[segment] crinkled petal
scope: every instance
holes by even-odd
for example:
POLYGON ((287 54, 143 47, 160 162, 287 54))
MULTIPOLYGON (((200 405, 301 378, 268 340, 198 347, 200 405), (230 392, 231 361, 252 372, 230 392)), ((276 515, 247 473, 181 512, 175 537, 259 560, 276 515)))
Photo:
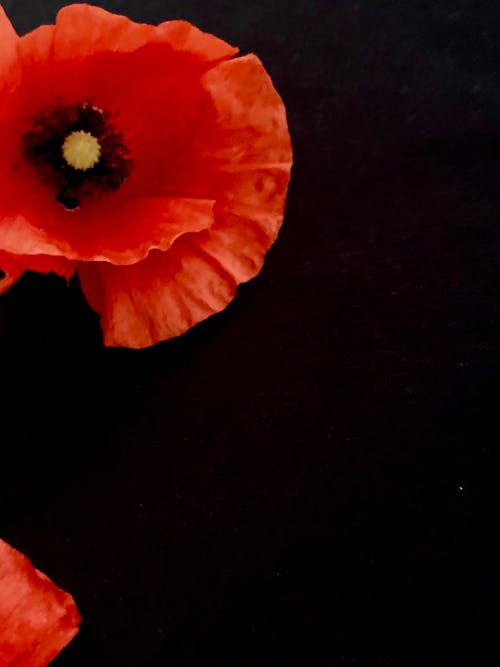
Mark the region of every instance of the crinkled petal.
POLYGON ((123 202, 112 214, 121 224, 119 234, 114 233, 113 225, 107 227, 106 208, 96 209, 94 219, 86 215, 83 220, 79 220, 79 210, 73 213, 71 219, 66 221, 66 226, 58 225, 57 219, 43 229, 32 225, 22 216, 4 219, 0 227, 0 249, 13 254, 30 256, 43 255, 83 261, 107 261, 116 264, 132 264, 144 259, 152 249, 167 250, 178 237, 185 233, 200 231, 212 226, 214 201, 198 199, 188 199, 159 197, 138 198, 123 202))
POLYGON ((54 41, 54 58, 79 58, 101 51, 119 51, 126 52, 135 50, 148 43, 155 42, 167 43, 176 51, 190 52, 205 61, 216 61, 230 57, 236 53, 237 49, 211 34, 204 33, 185 21, 169 21, 156 26, 134 22, 124 16, 114 14, 98 7, 85 4, 72 4, 60 10, 57 17, 54 41))
POLYGON ((80 617, 72 597, 57 587, 43 574, 34 568, 24 556, 0 539, 0 664, 4 667, 45 667, 69 642, 77 634, 80 617))
POLYGON ((98 263, 81 263, 77 269, 83 291, 90 304, 100 315, 105 345, 141 348, 178 335, 198 322, 223 309, 235 295, 236 283, 215 261, 205 255, 192 241, 194 235, 187 235, 177 241, 168 253, 152 252, 145 261, 129 267, 116 267, 110 264, 98 263))
POLYGON ((210 96, 213 111, 205 115, 204 122, 199 128, 198 137, 199 145, 205 159, 230 164, 234 169, 237 165, 248 164, 284 164, 290 167, 292 159, 291 144, 287 124, 285 107, 271 80, 259 58, 253 54, 221 63, 207 72, 203 77, 201 83, 210 96), (215 133, 206 133, 211 127, 215 133))

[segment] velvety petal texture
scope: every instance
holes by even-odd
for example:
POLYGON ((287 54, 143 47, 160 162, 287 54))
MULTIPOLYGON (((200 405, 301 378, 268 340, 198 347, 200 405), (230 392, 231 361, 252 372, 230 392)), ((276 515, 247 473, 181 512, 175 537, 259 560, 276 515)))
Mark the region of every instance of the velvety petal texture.
MULTIPOLYGON (((238 284, 257 275, 282 223, 292 160, 292 153, 284 106, 260 60, 255 56, 234 57, 238 49, 184 21, 168 21, 157 26, 136 23, 126 18, 86 4, 65 6, 58 14, 55 26, 43 26, 18 39, 3 11, 0 15, 0 128, 6 142, 0 155, 0 177, 5 185, 0 196, 0 267, 5 275, 0 285, 3 292, 26 268, 70 277, 75 270, 90 305, 100 314, 105 345, 141 348, 177 335, 226 306, 234 296, 238 284), (50 121, 35 118, 58 118, 57 113, 84 105, 99 110, 130 156, 130 169, 112 192, 89 187, 71 210, 62 205, 53 181, 26 157, 23 142, 33 126, 41 132, 50 121)), ((50 165, 61 164, 61 147, 58 143, 50 165)), ((119 162, 111 158, 105 163, 111 172, 119 162)), ((81 172, 75 182, 86 181, 81 172)))
POLYGON ((45 667, 71 640, 77 634, 80 617, 72 597, 57 587, 43 574, 34 568, 27 558, 0 539, 0 666, 5 667, 45 667))

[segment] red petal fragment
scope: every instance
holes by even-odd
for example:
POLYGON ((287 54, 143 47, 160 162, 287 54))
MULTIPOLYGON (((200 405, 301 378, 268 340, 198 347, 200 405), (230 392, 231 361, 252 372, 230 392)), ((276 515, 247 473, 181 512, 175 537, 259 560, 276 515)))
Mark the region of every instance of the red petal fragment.
POLYGON ((0 539, 0 666, 5 667, 45 667, 69 642, 78 633, 78 624, 81 619, 71 596, 55 586, 44 574, 33 568, 27 558, 0 539))

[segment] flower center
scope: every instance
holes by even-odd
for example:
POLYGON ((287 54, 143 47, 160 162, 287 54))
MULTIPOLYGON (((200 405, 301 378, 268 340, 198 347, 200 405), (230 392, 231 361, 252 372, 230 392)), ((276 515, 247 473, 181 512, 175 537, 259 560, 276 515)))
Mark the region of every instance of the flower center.
POLYGON ((75 169, 85 171, 95 166, 99 161, 101 154, 101 147, 97 138, 90 133, 82 130, 78 130, 70 133, 66 138, 62 147, 63 156, 67 163, 75 169))
POLYGON ((110 114, 89 102, 79 104, 55 106, 41 113, 34 119, 32 128, 23 135, 24 155, 35 167, 43 180, 54 188, 56 200, 63 205, 66 210, 74 210, 80 207, 82 201, 90 196, 113 192, 120 188, 130 175, 133 167, 133 163, 130 152, 124 142, 121 133, 116 130, 110 114))

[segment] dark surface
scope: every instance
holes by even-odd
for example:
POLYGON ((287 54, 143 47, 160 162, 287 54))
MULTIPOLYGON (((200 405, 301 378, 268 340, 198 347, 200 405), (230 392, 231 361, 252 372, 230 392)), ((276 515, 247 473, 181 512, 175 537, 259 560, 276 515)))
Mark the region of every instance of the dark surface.
MULTIPOLYGON (((498 516, 494 501, 499 480, 500 315, 498 281, 500 266, 500 156, 499 13, 497 3, 478 0, 387 1, 285 0, 144 0, 101 4, 150 23, 180 16, 262 57, 288 107, 296 160, 285 225, 260 277, 242 288, 231 307, 181 338, 141 352, 102 349, 97 319, 77 289, 56 278, 27 275, 0 301, 1 435, 0 533, 75 597, 84 618, 80 635, 54 663, 54 667, 267 666, 296 664, 316 666, 498 665, 500 604, 498 516)), ((3 0, 20 33, 52 19, 61 3, 47 0, 3 0)))

